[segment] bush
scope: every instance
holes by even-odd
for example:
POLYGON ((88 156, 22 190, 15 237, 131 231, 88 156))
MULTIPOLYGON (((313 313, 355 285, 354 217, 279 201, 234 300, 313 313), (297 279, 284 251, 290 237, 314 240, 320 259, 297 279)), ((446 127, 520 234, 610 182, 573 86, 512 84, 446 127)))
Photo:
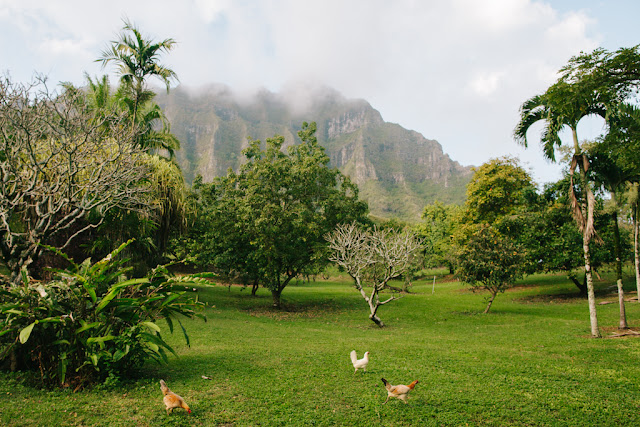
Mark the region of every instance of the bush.
POLYGON ((188 296, 183 285, 179 291, 176 285, 203 281, 195 276, 183 277, 172 277, 165 266, 158 266, 142 278, 127 279, 130 268, 125 266, 127 260, 118 258, 118 254, 132 241, 128 241, 99 262, 92 264, 89 258, 79 265, 66 258, 72 265, 69 269, 56 271, 55 280, 47 283, 32 283, 23 275, 23 286, 3 285, 0 289, 0 363, 12 370, 29 369, 37 371, 43 384, 79 387, 123 376, 149 359, 166 363, 168 352, 176 354, 162 337, 157 321, 164 318, 172 333, 175 320, 180 326, 189 345, 188 336, 177 315, 206 318, 197 312, 204 305, 188 296))

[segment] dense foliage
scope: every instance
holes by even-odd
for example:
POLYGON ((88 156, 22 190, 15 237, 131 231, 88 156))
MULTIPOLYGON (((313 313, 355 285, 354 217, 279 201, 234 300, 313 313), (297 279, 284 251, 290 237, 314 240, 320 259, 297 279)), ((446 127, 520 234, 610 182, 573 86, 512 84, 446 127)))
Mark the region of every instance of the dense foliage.
MULTIPOLYGON (((599 242, 595 221, 596 204, 595 195, 595 185, 591 170, 592 165, 600 169, 600 179, 605 171, 608 177, 600 182, 607 182, 609 192, 626 181, 619 175, 630 162, 625 159, 614 167, 603 167, 608 162, 604 157, 611 159, 618 156, 602 156, 607 150, 600 150, 601 157, 593 155, 596 150, 589 150, 589 143, 579 139, 577 131, 579 122, 587 116, 598 115, 606 119, 608 127, 613 130, 611 139, 605 141, 617 151, 626 142, 626 138, 617 138, 621 133, 620 124, 627 122, 623 127, 630 129, 637 118, 627 112, 637 106, 637 91, 640 80, 637 72, 640 61, 639 45, 629 49, 621 49, 613 53, 598 49, 589 54, 581 54, 571 59, 561 71, 560 78, 543 93, 532 97, 523 103, 520 110, 520 119, 514 130, 515 140, 527 147, 527 131, 534 123, 542 122, 544 126, 540 138, 545 156, 555 162, 555 153, 562 145, 561 130, 569 129, 571 137, 568 144, 573 154, 568 158, 569 176, 569 197, 572 214, 578 228, 582 233, 584 263, 592 336, 601 337, 598 325, 593 284, 590 244, 594 241, 599 242), (578 179, 583 198, 578 198, 575 192, 574 178, 578 179), (618 178, 611 175, 614 170, 618 178)), ((625 309, 621 283, 618 283, 621 318, 625 309)), ((627 184, 638 180, 632 172, 626 179, 627 184)), ((621 327, 626 327, 626 322, 621 322, 621 327)), ((640 267, 636 261, 636 271, 640 267)), ((637 220, 634 226, 637 231, 637 220)))
POLYGON ((245 283, 259 284, 271 291, 274 306, 280 306, 280 294, 294 277, 315 273, 327 262, 323 252, 326 245, 323 236, 341 222, 366 221, 367 205, 358 199, 358 188, 336 169, 328 167, 329 159, 315 137, 316 125, 304 123, 298 135, 302 142, 283 150, 284 137, 278 136, 267 139, 264 150, 259 140, 251 140, 244 152, 246 160, 238 172, 229 171, 227 176, 215 179, 211 184, 196 184, 197 205, 201 214, 196 219, 196 232, 178 245, 178 250, 187 248, 186 254, 202 264, 207 263, 225 275, 245 283))
POLYGON ((50 91, 45 78, 38 78, 34 84, 14 84, 7 76, 0 79, 0 249, 11 277, 0 279, 0 362, 4 368, 37 370, 43 383, 79 387, 110 378, 117 379, 151 358, 166 362, 167 352, 172 352, 156 322, 165 318, 171 332, 181 316, 194 317, 200 305, 176 287, 178 283, 189 283, 198 279, 172 277, 166 267, 156 265, 163 261, 169 236, 181 230, 187 210, 186 189, 181 171, 172 158, 179 145, 145 80, 157 76, 168 84, 176 79, 175 73, 159 63, 159 54, 170 50, 173 45, 171 38, 157 44, 144 38, 136 27, 126 21, 121 38, 107 49, 100 61, 117 64, 121 85, 113 92, 107 76, 94 80, 87 76, 87 86, 81 89, 62 83, 60 92, 50 91), (71 267, 63 271, 54 268, 70 263, 71 267), (93 264, 88 256, 102 260, 93 264), (87 259, 79 265, 73 260, 87 259), (41 256, 46 246, 51 250, 41 256))
POLYGON ((423 266, 430 267, 446 266, 451 274, 453 275, 456 259, 453 249, 454 245, 453 236, 456 229, 460 223, 463 211, 462 207, 455 205, 446 205, 437 201, 435 203, 425 206, 421 218, 422 220, 415 228, 416 233, 422 241, 422 247, 424 259, 423 266))
POLYGON ((147 188, 140 184, 149 170, 141 160, 143 155, 134 145, 137 131, 123 111, 111 110, 97 114, 83 93, 70 87, 59 93, 49 90, 45 80, 29 85, 14 83, 4 76, 0 81, 0 215, 0 246, 3 258, 11 273, 11 281, 15 284, 20 282, 20 271, 38 260, 41 250, 40 243, 66 248, 80 235, 97 226, 109 211, 116 209, 135 211, 144 210, 147 188), (95 221, 86 221, 91 213, 97 213, 95 221))
POLYGON ((38 372, 43 383, 79 387, 109 378, 117 380, 150 358, 160 361, 167 361, 167 352, 174 352, 164 339, 157 321, 164 319, 172 333, 175 321, 180 325, 188 342, 186 331, 182 326, 181 317, 202 316, 195 311, 203 305, 186 294, 185 286, 201 280, 194 277, 174 277, 162 266, 152 269, 144 278, 126 279, 131 267, 126 267, 126 260, 117 255, 125 248, 126 243, 95 264, 88 259, 81 264, 71 262, 71 268, 58 271, 53 281, 30 283, 25 273, 23 286, 4 285, 0 291, 0 363, 10 364, 12 368, 30 369, 38 372))
POLYGON ((473 290, 485 290, 491 293, 484 314, 489 311, 494 300, 498 293, 503 292, 514 284, 524 273, 523 265, 525 256, 522 250, 512 239, 500 233, 494 228, 488 225, 481 225, 469 238, 458 253, 458 262, 456 274, 461 280, 469 284, 473 290))

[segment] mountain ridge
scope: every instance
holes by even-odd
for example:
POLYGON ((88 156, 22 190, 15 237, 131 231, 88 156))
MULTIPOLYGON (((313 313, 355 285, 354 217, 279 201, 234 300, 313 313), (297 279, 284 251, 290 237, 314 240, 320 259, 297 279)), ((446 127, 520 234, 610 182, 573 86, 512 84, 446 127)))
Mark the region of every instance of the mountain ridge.
POLYGON ((239 167, 243 157, 240 151, 247 146, 247 137, 261 140, 282 134, 286 146, 300 142, 297 135, 303 121, 316 122, 318 128, 316 136, 330 158, 330 166, 338 168, 359 186, 361 198, 368 201, 371 213, 376 216, 386 218, 394 217, 412 222, 418 221, 425 205, 436 201, 459 204, 464 201, 466 185, 471 177, 471 167, 461 165, 445 154, 440 143, 395 123, 385 122, 379 112, 364 99, 347 99, 335 90, 327 88, 314 88, 310 90, 273 93, 263 89, 251 96, 238 95, 225 85, 212 85, 195 89, 188 89, 180 86, 169 93, 158 93, 156 100, 163 109, 171 125, 171 131, 180 140, 182 147, 177 153, 177 159, 189 183, 198 174, 202 175, 205 182, 239 167))

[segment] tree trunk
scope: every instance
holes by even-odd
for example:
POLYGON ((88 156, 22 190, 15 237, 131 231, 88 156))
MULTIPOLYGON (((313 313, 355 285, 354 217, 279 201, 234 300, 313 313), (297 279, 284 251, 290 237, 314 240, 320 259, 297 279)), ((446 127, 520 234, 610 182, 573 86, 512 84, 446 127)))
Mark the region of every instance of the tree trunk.
MULTIPOLYGON (((619 301, 619 329, 628 329, 624 299, 624 295, 622 275, 622 266, 620 244, 620 237, 617 211, 613 211, 614 231, 614 247, 616 259, 616 266, 617 286, 619 301)), ((615 199, 615 193, 612 192, 612 199, 615 199)))
POLYGON ((601 336, 598 326, 595 297, 591 268, 589 248, 589 239, 585 237, 583 243, 583 247, 585 263, 585 274, 587 282, 587 290, 589 310, 591 330, 592 337, 596 338, 600 338, 601 336))
POLYGON ((259 285, 257 280, 254 280, 252 287, 251 295, 253 296, 257 296, 256 295, 259 285))
POLYGON ((497 292, 493 292, 492 290, 491 295, 491 296, 488 302, 488 304, 483 313, 483 314, 487 314, 489 311, 495 298, 497 294, 497 292))
POLYGON ((579 290, 581 296, 586 297, 587 295, 586 274, 583 279, 583 283, 580 283, 577 278, 574 274, 568 274, 567 276, 575 285, 579 290))
POLYGON ((381 328, 382 328, 385 326, 383 322, 377 315, 373 314, 372 313, 369 317, 375 324, 381 328))
POLYGON ((633 222, 634 244, 634 258, 635 272, 637 292, 638 301, 640 304, 640 265, 639 242, 639 231, 638 216, 640 204, 640 198, 637 197, 638 195, 636 194, 636 202, 632 209, 633 222))
POLYGON ((273 302, 273 307, 279 309, 281 306, 281 290, 271 290, 273 302))
MULTIPOLYGON (((587 284, 587 292, 589 309, 591 332, 592 337, 597 338, 601 337, 598 325, 594 290, 589 247, 590 242, 595 232, 593 222, 594 220, 593 215, 595 208, 594 204, 595 198, 591 189, 586 175, 589 167, 589 163, 585 154, 581 152, 578 141, 576 128, 572 128, 572 133, 575 151, 574 158, 579 168, 581 184, 585 193, 584 200, 580 207, 582 211, 582 219, 580 220, 574 216, 583 234, 583 248, 585 263, 585 273, 587 284)), ((572 187, 569 191, 574 191, 572 187)))
POLYGON ((377 315, 377 310, 380 305, 376 289, 375 286, 371 297, 367 298, 367 302, 370 308, 370 314, 369 318, 377 325, 381 328, 385 326, 381 319, 377 315))

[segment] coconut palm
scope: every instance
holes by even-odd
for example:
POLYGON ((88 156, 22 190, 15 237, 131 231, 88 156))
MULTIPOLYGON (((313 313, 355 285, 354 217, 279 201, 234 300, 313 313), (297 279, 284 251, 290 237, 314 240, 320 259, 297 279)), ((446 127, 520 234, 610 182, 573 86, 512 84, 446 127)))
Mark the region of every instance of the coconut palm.
POLYGON ((578 122, 585 117, 592 115, 606 116, 606 105, 600 93, 585 85, 578 83, 569 84, 563 81, 558 81, 543 94, 534 96, 522 104, 520 111, 520 120, 514 131, 514 136, 517 142, 527 147, 527 132, 533 124, 541 121, 545 124, 542 131, 541 140, 544 154, 550 161, 555 161, 555 152, 562 144, 560 133, 564 128, 568 128, 571 132, 573 146, 573 154, 570 165, 570 197, 573 216, 579 228, 583 234, 583 247, 592 336, 601 337, 598 327, 590 259, 589 244, 596 235, 593 218, 594 214, 595 197, 587 178, 590 162, 579 141, 577 133, 578 122), (573 176, 577 168, 585 196, 579 203, 574 191, 573 176))

